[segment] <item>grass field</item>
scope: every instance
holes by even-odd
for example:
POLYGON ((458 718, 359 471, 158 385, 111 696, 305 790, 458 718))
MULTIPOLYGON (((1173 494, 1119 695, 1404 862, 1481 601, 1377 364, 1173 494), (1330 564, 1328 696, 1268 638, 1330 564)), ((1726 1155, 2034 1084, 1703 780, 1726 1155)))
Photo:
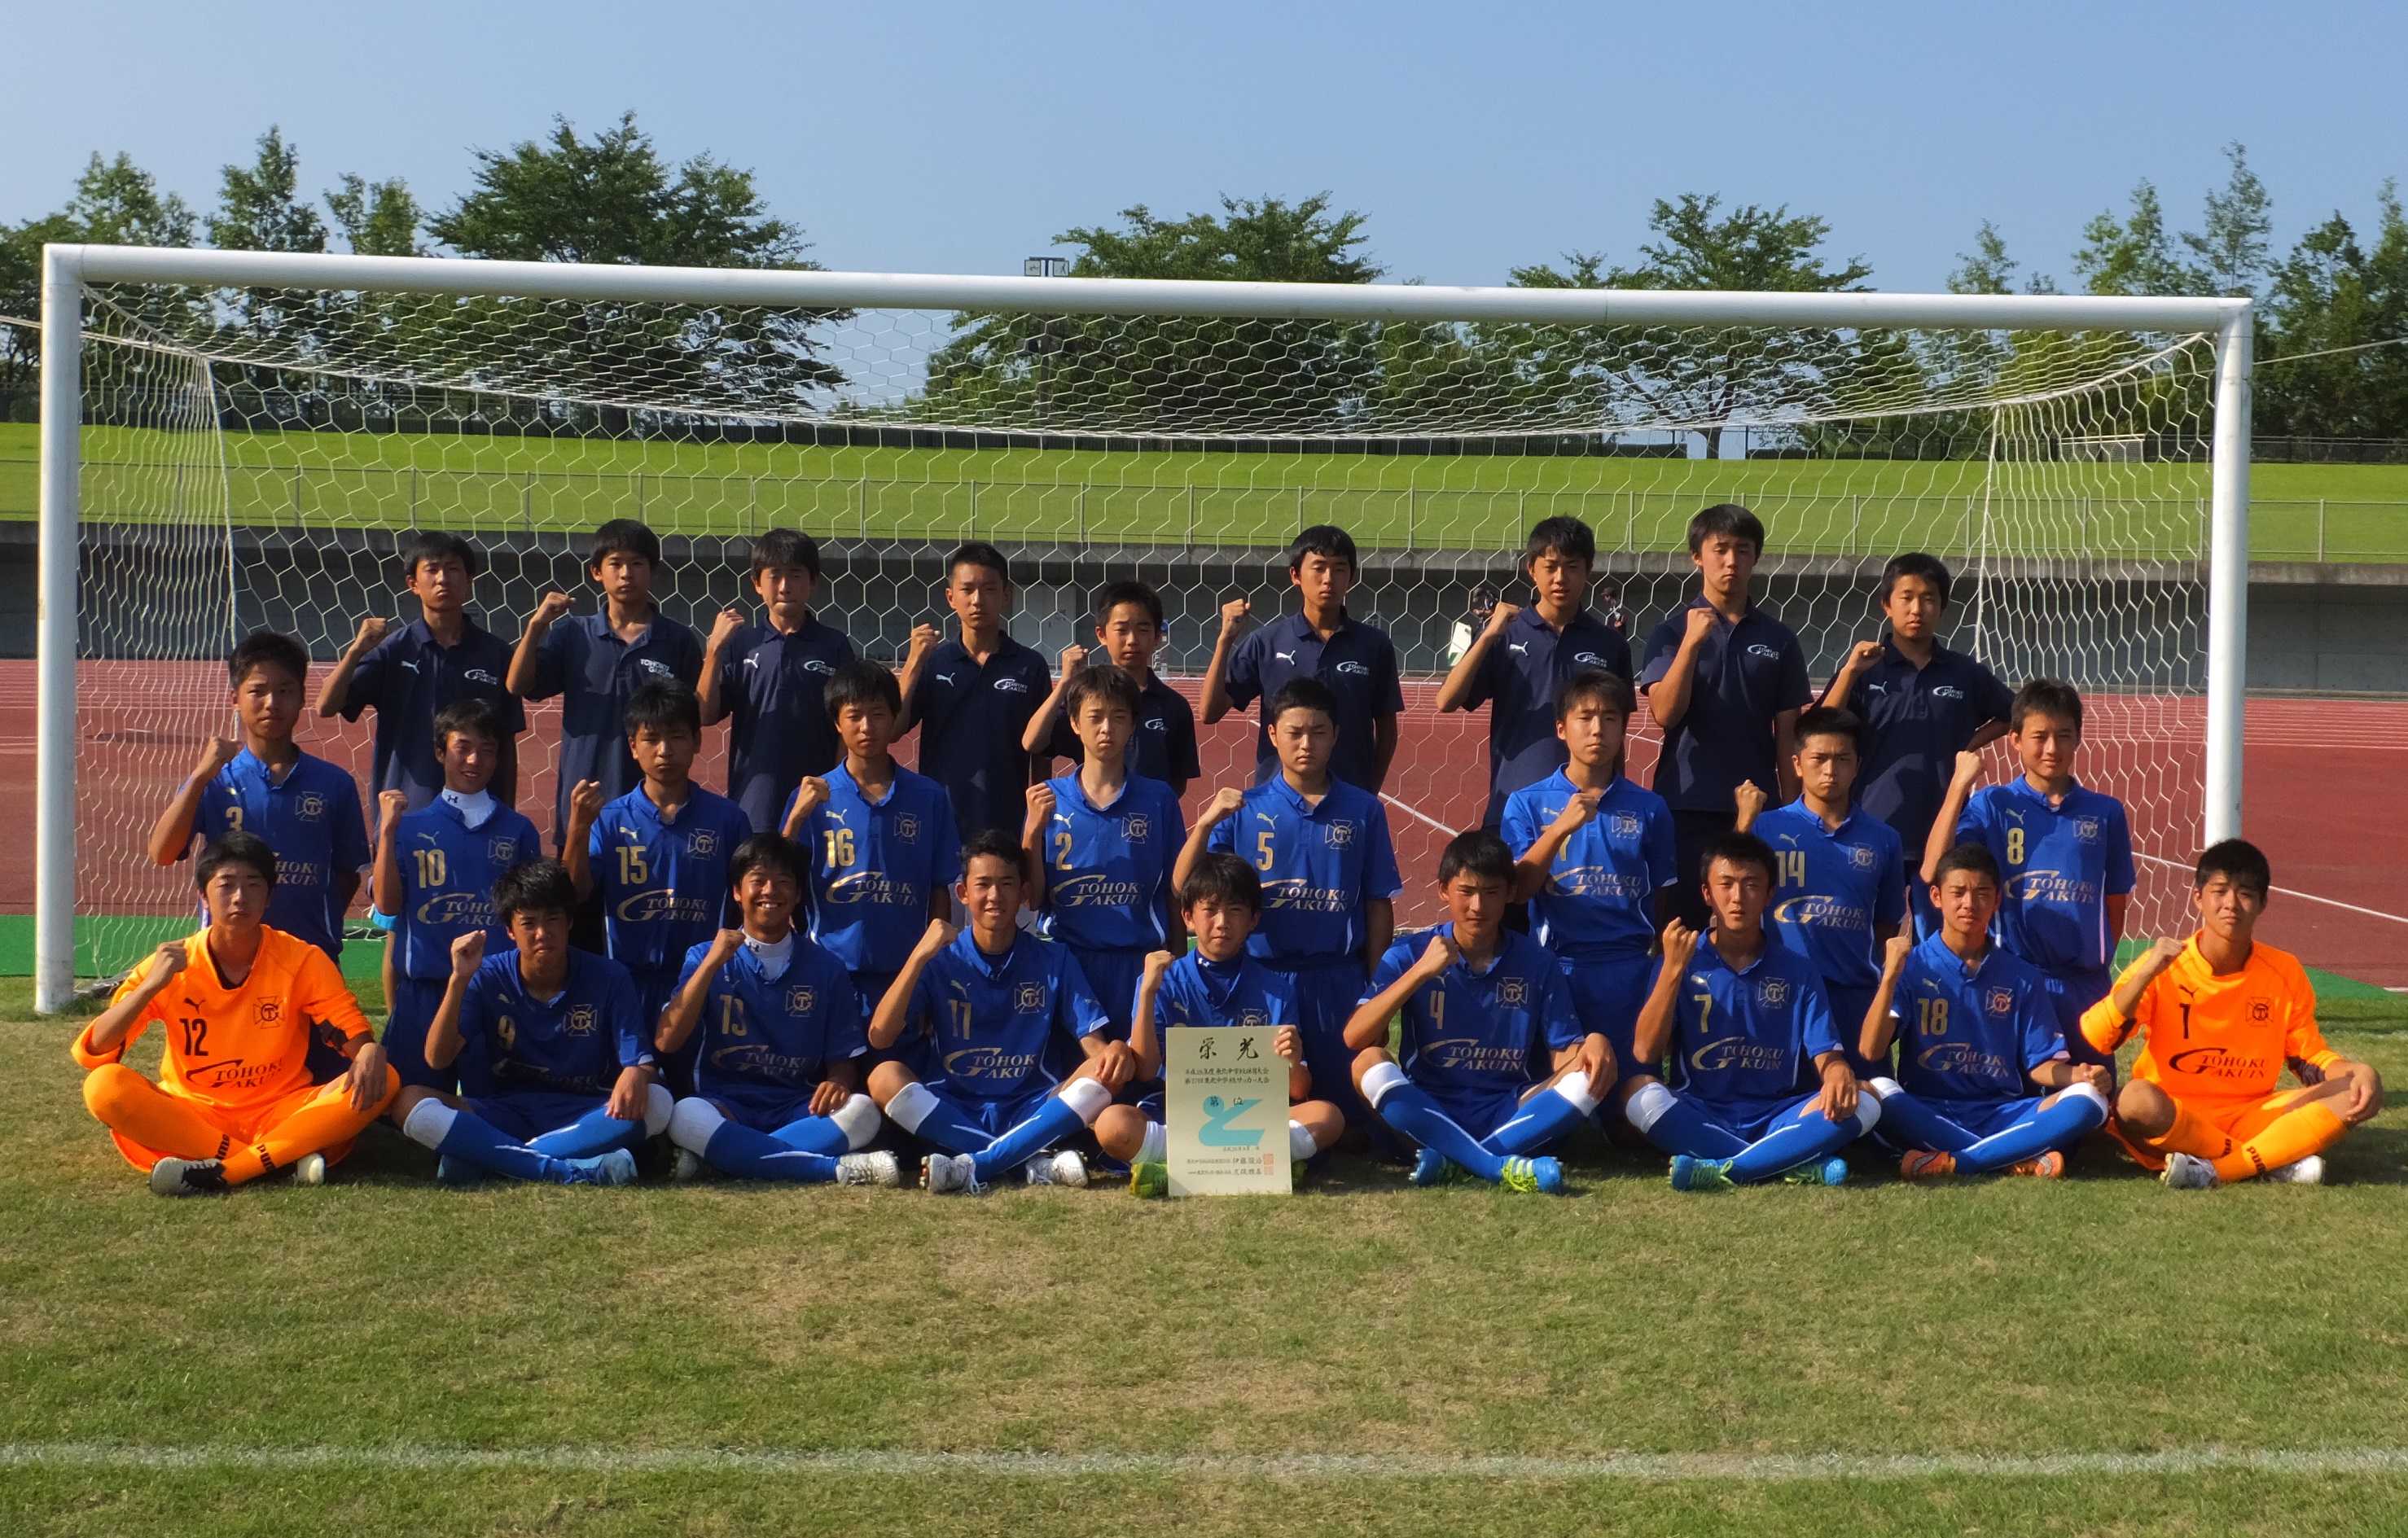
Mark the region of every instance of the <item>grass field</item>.
MULTIPOLYGON (((1517 544, 1528 522, 1558 511, 1586 517, 1610 548, 1672 549, 1699 502, 1736 497, 1769 518, 1777 551, 1838 554, 1915 547, 1960 556, 1980 538, 1985 467, 1980 462, 1819 461, 1080 452, 1034 449, 933 450, 332 433, 226 434, 222 480, 211 441, 112 428, 86 432, 86 518, 138 520, 182 497, 187 506, 228 497, 237 524, 440 526, 471 531, 584 530, 611 516, 640 516, 666 533, 735 534, 795 523, 823 534, 951 539, 968 533, 1016 542, 1280 543, 1304 522, 1340 521, 1369 546, 1477 548, 1517 544)), ((2017 554, 2195 559, 2205 529, 2206 466, 2044 463, 2000 465, 1991 495, 2019 499, 2006 535, 2017 554)), ((2263 465, 2254 472, 2253 551, 2258 559, 2408 560, 2408 466, 2263 465)), ((0 423, 0 518, 31 518, 36 506, 35 426, 0 423)))
MULTIPOLYGON (((1140 1204, 1117 1191, 1011 1190, 979 1202, 837 1189, 432 1188, 425 1155, 378 1128, 325 1189, 262 1189, 200 1203, 151 1199, 80 1108, 62 1023, 28 1023, 23 985, 0 984, 0 1074, 16 1104, 0 1166, 0 1531, 25 1534, 739 1531, 2397 1533, 2408 1486, 2408 1135, 2386 1118, 2342 1146, 2329 1186, 2172 1193, 2095 1151, 2061 1184, 2000 1179, 1911 1189, 1873 1171, 1850 1189, 1676 1198, 1654 1161, 1582 1145, 1569 1200, 1405 1189, 1395 1171, 1342 1159, 1295 1200, 1140 1204)), ((2335 1044, 2408 1084, 2408 1005, 2350 999, 2327 1007, 2335 1044)))

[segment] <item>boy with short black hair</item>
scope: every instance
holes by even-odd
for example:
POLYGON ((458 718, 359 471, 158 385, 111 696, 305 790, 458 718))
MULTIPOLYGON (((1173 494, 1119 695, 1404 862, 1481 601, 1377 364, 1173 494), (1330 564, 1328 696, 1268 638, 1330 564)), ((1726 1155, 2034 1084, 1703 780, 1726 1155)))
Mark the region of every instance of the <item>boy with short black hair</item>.
POLYGON ((383 1043, 401 1083, 449 1090, 456 1085, 456 1074, 433 1070, 423 1055, 424 1037, 452 972, 452 942, 471 930, 485 932, 489 950, 497 954, 510 943, 491 906, 490 892, 503 872, 541 853, 540 836, 533 823, 489 790, 505 751, 505 717, 490 701, 470 697, 451 703, 434 718, 433 734, 446 778, 436 800, 412 811, 400 789, 381 791, 373 891, 378 922, 392 924, 391 994, 383 1043))
POLYGON ((445 785, 441 746, 433 730, 434 719, 450 705, 464 700, 484 701, 495 709, 501 754, 490 779, 494 793, 505 805, 516 802, 515 741, 526 726, 523 704, 507 687, 512 647, 468 618, 466 606, 483 563, 476 547, 461 535, 424 530, 404 537, 399 551, 407 591, 420 602, 420 618, 397 629, 381 617, 364 618, 355 637, 320 686, 317 714, 354 722, 370 707, 377 711, 370 785, 378 791, 401 790, 411 812, 428 805, 445 785))
MULTIPOLYGON (((1222 605, 1222 628, 1204 682, 1203 720, 1209 726, 1257 699, 1275 699, 1295 680, 1315 680, 1333 696, 1330 718, 1337 736, 1329 772, 1341 781, 1378 795, 1397 748, 1397 722, 1403 705, 1397 652, 1385 631, 1348 615, 1346 600, 1361 574, 1354 543, 1345 531, 1330 524, 1303 529, 1288 549, 1288 577, 1302 599, 1301 611, 1274 620, 1241 640, 1252 603, 1241 596, 1222 605)), ((1273 719, 1267 705, 1257 735, 1254 785, 1268 785, 1278 775, 1281 757, 1272 741, 1273 719)))
POLYGON ((1686 884, 1707 847, 1736 826, 1736 789, 1749 780, 1788 800, 1796 715, 1812 700, 1803 649, 1793 631, 1750 602, 1749 586, 1764 548, 1765 527, 1751 511, 1733 503, 1705 507, 1690 520, 1687 536, 1690 559, 1700 574, 1701 592, 1680 613, 1658 624, 1651 635, 1639 685, 1664 736, 1652 786, 1673 811, 1683 883, 1674 889, 1683 923, 1693 930, 1704 926, 1708 915, 1702 891, 1686 884))
POLYGON ((293 738, 302 702, 308 659, 299 641, 265 629, 246 637, 229 656, 232 701, 241 734, 240 742, 212 736, 206 741, 197 765, 153 827, 149 853, 163 867, 188 857, 195 841, 239 831, 264 837, 274 851, 279 868, 265 919, 269 926, 315 946, 339 963, 343 919, 372 860, 358 785, 348 771, 301 749, 293 738))
POLYGON ((2005 947, 2046 975, 2059 1029, 2075 1061, 2114 1069, 2113 1053, 2101 1053, 2082 1035, 2083 1012, 2106 996, 2114 981, 2113 964, 2136 873, 2126 809, 2118 799, 2078 784, 2073 772, 2082 740, 2083 701, 2072 684, 2035 677, 2018 690, 2011 707, 2011 739, 2025 771, 2016 780, 1975 790, 1983 758, 1973 750, 1958 753, 1951 784, 1927 842, 1923 866, 1928 880, 1949 847, 1970 840, 1986 847, 2003 872, 2004 895, 1996 923, 2005 947))
POLYGON ((1556 730, 1558 699, 1568 680, 1584 671, 1600 670, 1628 681, 1633 673, 1627 640, 1591 613, 1586 604, 1596 559, 1596 538, 1584 521, 1562 515, 1542 520, 1530 530, 1522 566, 1535 591, 1528 608, 1498 602, 1466 654, 1454 665, 1438 694, 1440 713, 1491 705, 1489 748, 1491 786, 1483 825, 1498 829, 1512 793, 1544 780, 1566 762, 1566 748, 1556 730))
POLYGON ((850 639, 817 618, 810 606, 822 572, 819 548, 811 537, 796 530, 772 530, 753 542, 750 578, 765 610, 766 624, 753 626, 740 606, 724 609, 714 623, 704 654, 697 696, 705 727, 730 716, 728 797, 743 807, 755 832, 775 831, 781 811, 803 776, 824 775, 841 759, 841 751, 823 699, 826 679, 856 655, 850 639))
POLYGON ((1345 1030, 1355 1085, 1377 1116, 1421 1146, 1412 1180, 1418 1186, 1441 1183, 1452 1167, 1512 1191, 1561 1192, 1558 1161, 1539 1154, 1597 1111, 1594 1087, 1613 1082, 1614 1056, 1604 1035, 1584 1027, 1555 958, 1530 936, 1506 928, 1503 921, 1515 870, 1510 851, 1496 834, 1480 829, 1456 835, 1442 852, 1437 881, 1452 919, 1426 936, 1401 938, 1388 947, 1345 1030), (1391 1020, 1401 1019, 1400 1064, 1386 1049, 1391 1020))
POLYGON ((1031 757, 1023 745, 1029 719, 1051 691, 1052 675, 1042 656, 1003 631, 1013 595, 1007 560, 993 545, 973 540, 959 547, 947 558, 945 598, 959 625, 957 638, 941 638, 935 626, 922 624, 913 630, 901 681, 904 707, 897 736, 919 727, 921 771, 945 787, 962 841, 986 830, 1020 827, 1031 781, 1031 757))
MULTIPOLYGON (((1154 673, 1152 663, 1166 635, 1163 602, 1156 591, 1142 581, 1123 578, 1103 588, 1095 603, 1096 636, 1111 663, 1139 687, 1135 731, 1128 761, 1129 773, 1166 783, 1180 796, 1200 771, 1194 711, 1185 699, 1154 673)), ((1045 764, 1060 758, 1082 762, 1083 750, 1065 705, 1066 690, 1090 662, 1086 649, 1073 646, 1063 652, 1063 671, 1052 693, 1025 729, 1023 744, 1045 764)))
POLYGON ((446 1184, 474 1184, 488 1174, 554 1184, 619 1186, 635 1179, 634 1144, 667 1129, 672 1097, 655 1079, 640 994, 619 962, 571 947, 569 937, 578 894, 568 869, 557 860, 540 859, 514 865, 495 882, 492 904, 513 948, 487 957, 484 929, 467 930, 452 943, 452 971, 427 1033, 425 1058, 438 1073, 457 1070, 463 1093, 405 1086, 393 1110, 407 1137, 438 1154, 437 1179, 446 1184))
POLYGON ((572 598, 560 591, 544 593, 512 657, 507 681, 510 692, 526 701, 562 697, 562 726, 557 769, 554 841, 566 858, 572 795, 580 783, 594 783, 606 803, 638 788, 643 776, 628 749, 624 718, 632 696, 646 682, 674 682, 691 691, 700 678, 703 644, 689 627, 663 614, 652 595, 661 562, 660 540, 644 523, 623 518, 603 523, 592 536, 587 572, 606 598, 596 613, 569 619, 572 598))

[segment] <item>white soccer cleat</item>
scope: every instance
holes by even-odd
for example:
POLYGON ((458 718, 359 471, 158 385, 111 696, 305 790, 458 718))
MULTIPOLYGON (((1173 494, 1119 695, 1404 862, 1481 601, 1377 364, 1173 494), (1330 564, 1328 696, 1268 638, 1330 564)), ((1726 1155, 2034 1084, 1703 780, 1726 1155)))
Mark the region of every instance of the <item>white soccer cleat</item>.
POLYGON ((892 1152, 878 1150, 845 1154, 838 1157, 836 1185, 895 1189, 902 1183, 899 1161, 892 1152))
POLYGON ((193 1160, 166 1157, 160 1160, 150 1172, 149 1184, 152 1192, 162 1196, 188 1196, 222 1192, 228 1189, 221 1161, 215 1159, 193 1160))
POLYGON ((970 1157, 931 1152, 924 1161, 921 1175, 921 1183, 924 1189, 934 1194, 967 1193, 974 1189, 974 1162, 970 1157))
POLYGON ((1060 1186, 1082 1189, 1088 1183, 1088 1175, 1082 1158, 1075 1150, 1064 1150, 1056 1154, 1037 1156, 1024 1167, 1027 1183, 1032 1186, 1060 1186))
POLYGON ((703 1172, 703 1161, 692 1150, 679 1146, 675 1149, 671 1171, 672 1181, 679 1183, 689 1183, 697 1179, 703 1172))
POLYGON ((303 1156, 293 1167, 293 1180, 295 1185, 316 1187, 325 1184, 328 1164, 322 1153, 313 1153, 303 1156))
POLYGON ((2268 1170, 2259 1178, 2275 1183, 2308 1185, 2322 1185, 2325 1173, 2325 1162, 2320 1155, 2312 1154, 2295 1161, 2268 1170))
POLYGON ((2209 1161, 2181 1151, 2169 1154, 2166 1166, 2159 1178, 2170 1188, 2177 1189, 2211 1189, 2219 1183, 2213 1165, 2209 1161))

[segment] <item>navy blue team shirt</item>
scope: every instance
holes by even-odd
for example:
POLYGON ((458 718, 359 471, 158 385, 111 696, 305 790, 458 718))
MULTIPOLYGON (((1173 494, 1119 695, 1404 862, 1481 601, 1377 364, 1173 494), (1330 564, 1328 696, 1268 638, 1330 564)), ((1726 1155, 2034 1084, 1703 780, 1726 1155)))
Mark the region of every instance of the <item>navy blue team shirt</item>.
POLYGON ((277 857, 278 873, 265 922, 297 936, 339 961, 344 902, 337 883, 339 875, 366 870, 372 859, 359 789, 349 771, 304 751, 279 783, 262 762, 246 747, 216 775, 204 790, 194 827, 206 841, 234 831, 247 831, 265 839, 277 857))
MULTIPOLYGON (((1267 702, 1296 677, 1313 677, 1329 687, 1337 700, 1336 736, 1329 770, 1336 779, 1375 792, 1373 727, 1376 719, 1398 714, 1404 708, 1397 653, 1387 633, 1349 616, 1326 641, 1299 611, 1270 622, 1242 638, 1229 659, 1224 685, 1232 706, 1240 709, 1259 699, 1267 702)), ((1258 722, 1254 780, 1260 786, 1279 777, 1279 763, 1270 739, 1268 719, 1258 722)))
POLYGON ((1865 724, 1865 760, 1855 786, 1856 803, 1897 831, 1917 862, 1954 772, 1956 754, 1965 749, 1981 726, 2009 718, 2014 693, 1985 666, 1965 654, 1936 646, 1931 661, 1919 670, 1885 634, 1882 655, 1858 676, 1843 704, 1865 724))
POLYGON ((825 776, 831 796, 808 817, 796 836, 809 858, 810 937, 834 953, 852 972, 890 973, 899 970, 929 923, 932 900, 960 878, 959 840, 948 793, 939 782, 896 764, 886 797, 872 802, 841 762, 825 776))
MULTIPOLYGON (((800 933, 794 931, 785 966, 772 976, 751 947, 741 947, 713 976, 696 1031, 701 1040, 695 1068, 697 1094, 729 1099, 740 1104, 775 1101, 815 1089, 831 1064, 863 1056, 868 1047, 856 992, 841 961, 800 933)), ((681 993, 711 949, 708 942, 695 945, 686 955, 677 986, 681 993)))
POLYGON ((823 702, 825 680, 856 654, 845 634, 808 615, 791 635, 767 626, 747 626, 724 648, 718 688, 730 718, 728 796, 743 808, 754 832, 775 831, 784 805, 803 776, 824 775, 842 760, 842 747, 823 702))
MULTIPOLYGON (((1753 605, 1736 624, 1718 619, 1698 648, 1686 710, 1678 725, 1667 729, 1652 786, 1674 811, 1735 814, 1734 791, 1741 783, 1751 780, 1770 792, 1778 790, 1773 717, 1780 712, 1801 708, 1813 700, 1802 648, 1793 631, 1753 605)), ((1685 635, 1687 611, 1711 606, 1701 595, 1656 626, 1650 636, 1640 688, 1650 688, 1666 676, 1685 635)))
POLYGON ((537 648, 535 685, 524 697, 538 701, 562 695, 562 733, 556 790, 554 843, 565 846, 571 793, 579 780, 597 782, 607 802, 641 788, 642 776, 626 746, 624 713, 627 701, 641 684, 657 679, 676 681, 693 689, 699 681, 704 646, 692 629, 665 616, 655 605, 652 621, 635 642, 624 641, 610 628, 606 608, 590 615, 566 615, 550 628, 537 648))
POLYGON ((433 737, 433 719, 446 706, 464 699, 482 699, 495 705, 509 739, 525 730, 524 705, 505 685, 513 648, 504 639, 465 619, 460 641, 449 649, 439 645, 423 617, 381 640, 356 666, 339 710, 343 719, 355 722, 371 706, 377 711, 372 751, 371 792, 402 790, 413 812, 432 802, 444 786, 439 749, 433 737))
POLYGON ((1699 941, 1677 993, 1670 1046, 1673 1083, 1705 1103, 1757 1116, 1795 1101, 1820 1080, 1813 1064, 1818 1057, 1841 1049, 1822 982, 1814 964, 1767 935, 1757 959, 1744 969, 1734 969, 1718 953, 1710 936, 1699 941))
MULTIPOLYGON (((1570 961, 1615 961, 1643 956, 1655 941, 1656 893, 1677 881, 1676 839, 1670 814, 1661 798, 1617 775, 1600 797, 1593 818, 1565 839, 1533 904, 1534 933, 1550 948, 1570 961)), ((1518 862, 1580 791, 1559 769, 1537 784, 1515 791, 1508 798, 1500 833, 1518 862)))
POLYGON ((1902 844, 1895 829, 1853 805, 1838 830, 1831 830, 1801 800, 1766 812, 1756 819, 1753 830, 1775 853, 1776 879, 1766 917, 1775 941, 1811 961, 1828 984, 1846 989, 1870 989, 1879 982, 1882 965, 1875 935, 1894 928, 1905 914, 1906 895, 1902 844))
POLYGON ((942 784, 950 798, 959 837, 965 841, 993 827, 1017 833, 1025 822, 1030 756, 1021 745, 1029 721, 1052 691, 1052 674, 1042 655, 1009 635, 998 634, 996 650, 982 666, 957 638, 944 641, 932 650, 917 678, 906 708, 920 735, 920 772, 942 784))
MULTIPOLYGON (((1150 670, 1141 691, 1133 736, 1127 750, 1126 763, 1129 774, 1171 783, 1194 781, 1201 773, 1194 709, 1186 699, 1150 670)), ((1065 711, 1058 715, 1045 749, 1048 757, 1083 763, 1084 751, 1065 711)))
POLYGON ((923 967, 910 1000, 910 1018, 931 1040, 930 1061, 937 1066, 943 1088, 971 1099, 1009 1101, 1054 1089, 1065 1080, 1084 1056, 1077 1043, 1110 1027, 1068 947, 1015 930, 1010 949, 998 958, 983 951, 967 929, 923 967))
POLYGON ((1499 826, 1507 798, 1514 791, 1541 781, 1568 762, 1568 749, 1555 733, 1555 706, 1565 682, 1577 672, 1595 669, 1612 673, 1627 681, 1633 676, 1629 647, 1626 637, 1583 607, 1559 633, 1529 605, 1511 619, 1485 654, 1473 678, 1467 707, 1490 705, 1490 793, 1484 819, 1490 827, 1499 826))
POLYGON ((497 805, 480 826, 470 830, 461 810, 439 799, 400 819, 394 838, 405 899, 395 927, 399 971, 404 977, 442 982, 451 976, 451 945, 465 933, 484 931, 488 956, 513 947, 494 911, 489 894, 500 875, 513 865, 540 855, 540 837, 532 821, 512 808, 497 805))
POLYGON ((1208 834, 1207 850, 1237 853, 1254 865, 1260 878, 1263 904, 1260 921, 1248 939, 1248 953, 1272 966, 1289 970, 1332 964, 1359 955, 1368 941, 1366 901, 1393 898, 1402 890, 1384 808, 1373 793, 1335 778, 1317 805, 1312 805, 1281 776, 1247 790, 1243 804, 1208 834))

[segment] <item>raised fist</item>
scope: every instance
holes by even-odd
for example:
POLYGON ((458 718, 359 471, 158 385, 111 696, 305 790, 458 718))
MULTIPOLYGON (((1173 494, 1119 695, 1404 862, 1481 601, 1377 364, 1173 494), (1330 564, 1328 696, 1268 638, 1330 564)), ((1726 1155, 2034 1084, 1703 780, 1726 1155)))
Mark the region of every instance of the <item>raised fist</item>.
POLYGON ((750 622, 742 609, 731 606, 722 610, 715 619, 707 644, 712 648, 722 647, 750 622))
POLYGON ((388 790, 379 793, 378 802, 380 829, 389 831, 395 826, 408 810, 408 794, 398 790, 388 790))
POLYGON ((1250 620, 1251 602, 1242 596, 1228 601, 1223 605, 1221 609, 1222 628, 1224 633, 1233 634, 1241 631, 1250 620))
POLYGON ((483 961, 487 933, 480 928, 466 931, 453 941, 451 949, 454 975, 463 977, 472 975, 483 961))
POLYGON ((392 629, 392 622, 384 618, 372 617, 362 619, 351 648, 355 654, 364 654, 381 642, 392 629))
POLYGON ((1676 918, 1666 926, 1662 933, 1664 966, 1672 969, 1685 968, 1694 957, 1699 941, 1699 933, 1676 918))
POLYGON ((1204 809, 1201 823, 1209 825, 1224 819, 1239 811, 1244 804, 1244 792, 1237 789, 1225 787, 1216 790, 1212 799, 1204 809))
POLYGON ((598 782, 588 780, 578 781, 572 790, 569 809, 572 825, 590 826, 598 816, 604 805, 603 793, 598 782))
POLYGON ((544 593, 530 622, 533 627, 546 627, 555 622, 569 612, 572 603, 570 596, 558 591, 544 593))
POLYGON ((205 740, 193 777, 205 780, 212 778, 242 751, 242 746, 235 740, 212 735, 205 740))

